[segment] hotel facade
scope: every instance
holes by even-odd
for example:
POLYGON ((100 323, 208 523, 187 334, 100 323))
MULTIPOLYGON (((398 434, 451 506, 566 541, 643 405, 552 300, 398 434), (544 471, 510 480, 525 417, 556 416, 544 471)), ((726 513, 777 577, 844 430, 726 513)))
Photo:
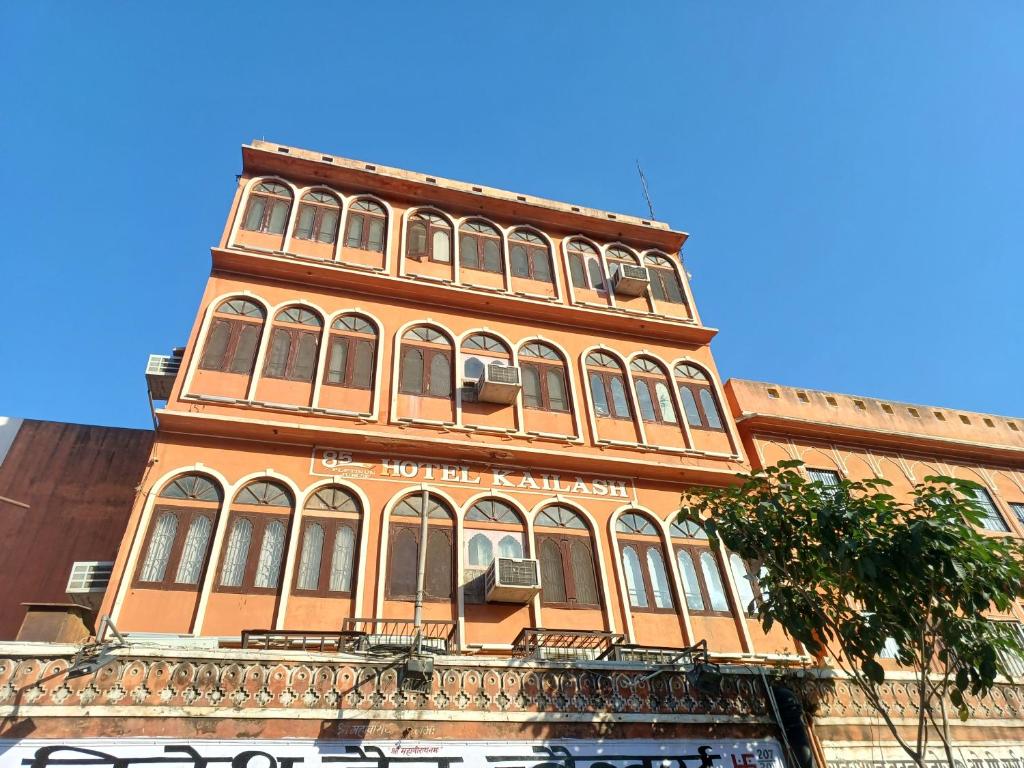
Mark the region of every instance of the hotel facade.
MULTIPOLYGON (((892 762, 903 758, 866 704, 844 680, 811 672, 812 660, 778 628, 766 634, 750 611, 758 593, 756 574, 737 556, 712 547, 699 529, 675 522, 680 494, 687 486, 730 484, 737 473, 796 457, 822 482, 884 476, 901 495, 928 474, 975 479, 991 536, 1024 535, 1024 421, 721 378, 709 346, 717 331, 703 324, 679 255, 687 236, 661 223, 261 142, 243 146, 243 168, 193 326, 181 351, 151 364, 149 381, 159 427, 97 614, 107 619, 94 646, 8 644, 0 668, 8 759, 41 766, 88 754, 97 761, 232 762, 232 768, 320 762, 539 765, 771 766, 892 762), (414 625, 415 597, 422 587, 422 624, 414 625), (713 687, 697 674, 717 667, 713 687), (764 672, 788 668, 784 683, 764 672)), ((1024 741, 1021 690, 1009 679, 954 732, 963 760, 1015 760, 1024 741)), ((910 719, 913 682, 890 661, 894 707, 910 719)))

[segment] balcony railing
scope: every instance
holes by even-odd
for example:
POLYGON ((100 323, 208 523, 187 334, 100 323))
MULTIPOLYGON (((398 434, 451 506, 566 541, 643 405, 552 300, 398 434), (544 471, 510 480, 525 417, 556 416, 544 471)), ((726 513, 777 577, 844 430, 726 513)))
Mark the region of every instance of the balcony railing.
POLYGON ((524 628, 515 639, 512 652, 514 657, 544 660, 596 660, 605 656, 613 647, 624 639, 623 635, 615 633, 597 631, 533 628, 524 628))
MULTIPOLYGON (((412 619, 390 619, 346 618, 343 623, 342 631, 362 634, 363 650, 373 652, 408 651, 416 642, 416 629, 412 619)), ((423 620, 421 628, 422 638, 420 648, 425 651, 441 654, 449 654, 455 650, 456 622, 439 620, 423 620)))
POLYGON ((241 648, 246 649, 330 652, 356 652, 362 650, 363 633, 341 631, 295 630, 287 631, 265 630, 245 630, 241 637, 241 648))

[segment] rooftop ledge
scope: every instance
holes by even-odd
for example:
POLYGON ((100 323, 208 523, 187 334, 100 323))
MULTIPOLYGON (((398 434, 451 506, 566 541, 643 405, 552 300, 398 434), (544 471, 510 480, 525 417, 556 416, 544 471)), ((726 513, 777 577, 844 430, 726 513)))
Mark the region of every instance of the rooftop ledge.
POLYGON ((279 174, 284 177, 310 179, 329 184, 333 182, 361 192, 374 192, 442 206, 447 204, 466 211, 490 213, 523 223, 535 223, 582 234, 601 235, 611 240, 622 240, 628 243, 644 243, 674 252, 678 251, 688 237, 686 232, 672 230, 667 223, 626 214, 616 213, 444 178, 260 140, 254 140, 242 147, 244 172, 252 174, 279 174))

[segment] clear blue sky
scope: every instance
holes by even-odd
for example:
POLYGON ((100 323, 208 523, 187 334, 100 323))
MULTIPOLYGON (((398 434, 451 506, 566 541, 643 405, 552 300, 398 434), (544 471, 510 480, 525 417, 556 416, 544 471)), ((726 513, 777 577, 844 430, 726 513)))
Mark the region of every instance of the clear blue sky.
POLYGON ((1022 416, 1024 310, 1024 2, 699 2, 663 3, 213 3, 4 3, 0 12, 0 118, 3 326, 0 330, 0 414, 128 426, 149 424, 143 374, 146 356, 185 342, 232 193, 242 142, 259 138, 627 213, 645 213, 633 160, 645 166, 658 217, 692 234, 684 252, 704 322, 722 329, 713 347, 722 375, 1022 416))

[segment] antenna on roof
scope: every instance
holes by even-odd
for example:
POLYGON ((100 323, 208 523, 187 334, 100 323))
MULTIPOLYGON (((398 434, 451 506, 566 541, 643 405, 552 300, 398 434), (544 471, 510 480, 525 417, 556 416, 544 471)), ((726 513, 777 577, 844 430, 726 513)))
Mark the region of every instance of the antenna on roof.
POLYGON ((645 175, 641 167, 638 158, 636 162, 637 169, 641 182, 645 199, 648 207, 651 219, 656 219, 656 218, 649 192, 645 175))

